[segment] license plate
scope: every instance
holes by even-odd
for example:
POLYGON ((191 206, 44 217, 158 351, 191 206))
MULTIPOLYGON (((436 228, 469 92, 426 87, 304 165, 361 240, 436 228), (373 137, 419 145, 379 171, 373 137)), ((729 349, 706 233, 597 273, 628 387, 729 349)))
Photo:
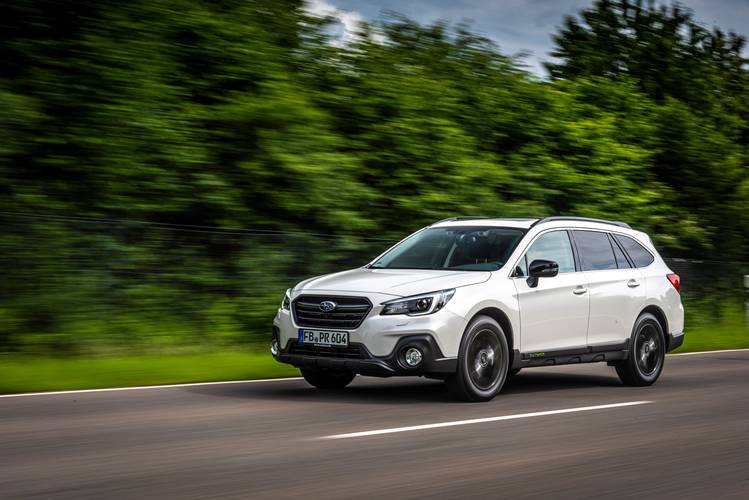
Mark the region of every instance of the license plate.
POLYGON ((315 330, 311 329, 298 329, 298 342, 301 344, 309 344, 323 346, 348 347, 348 337, 349 333, 344 331, 315 330))

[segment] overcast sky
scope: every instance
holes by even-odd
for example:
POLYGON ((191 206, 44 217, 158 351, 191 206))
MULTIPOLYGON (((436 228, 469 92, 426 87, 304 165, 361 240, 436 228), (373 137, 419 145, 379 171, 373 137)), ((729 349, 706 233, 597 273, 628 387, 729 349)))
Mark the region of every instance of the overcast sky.
MULTIPOLYGON (((389 11, 395 11, 423 23, 444 20, 455 23, 467 20, 471 23, 473 30, 490 38, 498 44, 502 53, 515 54, 521 51, 532 53, 525 61, 533 71, 545 76, 540 61, 549 60, 548 54, 552 46, 551 35, 561 23, 565 15, 575 14, 583 8, 592 4, 592 0, 309 0, 311 10, 318 13, 338 15, 343 27, 353 28, 358 20, 376 21, 383 18, 383 14, 389 11)), ((749 0, 681 0, 681 4, 693 10, 698 21, 707 26, 717 25, 726 31, 732 30, 749 37, 749 0)))

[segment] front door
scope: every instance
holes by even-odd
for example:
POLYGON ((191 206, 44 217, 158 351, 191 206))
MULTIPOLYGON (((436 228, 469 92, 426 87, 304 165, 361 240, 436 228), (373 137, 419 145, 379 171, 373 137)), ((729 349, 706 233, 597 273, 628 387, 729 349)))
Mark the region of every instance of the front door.
POLYGON ((568 231, 564 230, 552 230, 541 234, 535 239, 524 256, 518 264, 514 280, 518 297, 520 316, 520 349, 522 353, 546 353, 550 351, 585 348, 589 315, 589 304, 588 283, 583 273, 576 271, 573 251, 568 231), (536 287, 530 287, 527 282, 528 266, 534 259, 542 259, 554 261, 559 265, 559 274, 551 278, 540 278, 536 287))

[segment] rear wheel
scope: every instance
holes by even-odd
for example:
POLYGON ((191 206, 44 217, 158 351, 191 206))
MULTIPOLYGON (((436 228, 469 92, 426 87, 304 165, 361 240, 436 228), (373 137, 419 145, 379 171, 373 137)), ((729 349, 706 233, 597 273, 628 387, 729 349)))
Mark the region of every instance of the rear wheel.
POLYGON ((629 349, 629 358, 616 364, 615 368, 620 379, 624 384, 632 386, 645 386, 653 384, 659 377, 663 367, 665 356, 665 337, 661 325, 651 313, 643 313, 636 321, 629 349))
POLYGON ((458 359, 458 370, 445 381, 451 393, 461 400, 474 402, 491 400, 501 389, 507 377, 509 366, 509 349, 505 335, 498 323, 492 318, 485 316, 478 316, 468 326, 461 342, 458 359))
POLYGON ((355 373, 347 370, 332 370, 309 368, 301 368, 302 375, 309 384, 320 389, 341 389, 347 386, 355 377, 355 373))

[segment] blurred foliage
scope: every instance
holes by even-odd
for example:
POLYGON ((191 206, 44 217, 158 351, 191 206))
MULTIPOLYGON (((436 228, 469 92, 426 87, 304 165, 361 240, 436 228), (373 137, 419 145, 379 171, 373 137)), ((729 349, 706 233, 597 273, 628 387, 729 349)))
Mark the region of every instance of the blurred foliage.
POLYGON ((557 35, 550 81, 541 80, 464 26, 422 25, 396 15, 345 43, 330 39, 329 21, 308 16, 301 0, 153 1, 0 0, 0 224, 0 351, 65 353, 246 342, 265 337, 284 288, 305 277, 363 263, 393 241, 436 219, 452 215, 534 216, 567 214, 620 218, 650 233, 665 255, 729 261, 749 260, 749 74, 740 36, 703 28, 683 9, 623 1, 600 1, 564 23, 557 35))

